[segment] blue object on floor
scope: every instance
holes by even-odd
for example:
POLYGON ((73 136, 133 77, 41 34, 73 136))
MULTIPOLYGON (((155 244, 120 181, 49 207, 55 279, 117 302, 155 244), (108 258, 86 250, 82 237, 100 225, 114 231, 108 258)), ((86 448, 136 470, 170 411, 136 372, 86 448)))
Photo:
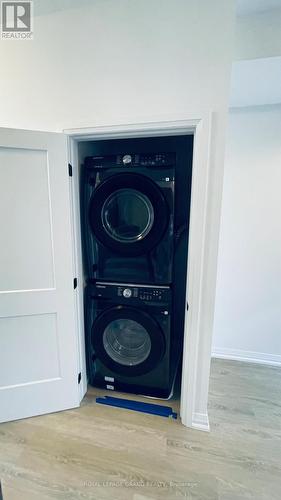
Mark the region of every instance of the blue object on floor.
POLYGON ((177 420, 177 413, 173 412, 172 408, 170 407, 155 404, 140 402, 132 400, 124 399, 108 396, 102 397, 96 397, 96 402, 100 404, 122 408, 141 412, 151 414, 153 414, 165 417, 171 417, 177 420))

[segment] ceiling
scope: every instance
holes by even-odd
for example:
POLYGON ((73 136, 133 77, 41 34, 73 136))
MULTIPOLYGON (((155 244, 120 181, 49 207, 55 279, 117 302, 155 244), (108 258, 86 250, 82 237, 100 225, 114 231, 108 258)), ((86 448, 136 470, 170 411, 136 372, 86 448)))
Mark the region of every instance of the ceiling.
POLYGON ((261 13, 270 10, 274 9, 279 8, 281 9, 281 0, 236 0, 237 4, 237 15, 240 16, 248 15, 256 13, 261 13))

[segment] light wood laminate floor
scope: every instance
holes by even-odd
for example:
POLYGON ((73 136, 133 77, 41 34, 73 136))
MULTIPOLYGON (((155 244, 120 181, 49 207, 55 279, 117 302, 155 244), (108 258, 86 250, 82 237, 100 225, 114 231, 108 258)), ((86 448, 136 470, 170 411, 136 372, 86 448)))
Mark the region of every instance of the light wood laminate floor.
MULTIPOLYGON (((209 414, 211 426, 211 434, 188 429, 182 426, 180 421, 97 405, 95 401, 96 394, 104 392, 90 389, 80 409, 0 425, 0 471, 4 500, 108 500, 143 500, 188 498, 204 500, 222 499, 227 500, 251 499, 260 500, 281 500, 281 370, 274 367, 218 360, 213 360, 211 373, 209 414)), ((178 408, 178 403, 175 399, 171 405, 178 408)))

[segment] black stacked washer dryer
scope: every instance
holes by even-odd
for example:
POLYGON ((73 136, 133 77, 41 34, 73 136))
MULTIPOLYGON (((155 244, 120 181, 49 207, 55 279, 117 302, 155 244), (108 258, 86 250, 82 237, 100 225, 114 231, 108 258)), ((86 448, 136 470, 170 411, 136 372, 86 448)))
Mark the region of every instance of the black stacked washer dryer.
POLYGON ((173 297, 172 284, 174 273, 174 253, 175 237, 174 222, 176 153, 156 153, 132 153, 86 157, 83 165, 82 188, 82 218, 84 242, 84 257, 88 283, 85 296, 87 365, 89 382, 93 385, 107 389, 138 393, 166 399, 171 393, 177 362, 179 358, 177 336, 173 331, 173 297))

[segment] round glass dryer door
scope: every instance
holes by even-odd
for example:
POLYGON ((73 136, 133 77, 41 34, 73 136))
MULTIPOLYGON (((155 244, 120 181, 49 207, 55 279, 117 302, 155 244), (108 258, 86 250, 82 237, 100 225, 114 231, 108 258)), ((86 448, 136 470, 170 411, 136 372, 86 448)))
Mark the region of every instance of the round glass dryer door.
POLYGON ((125 256, 136 256, 145 254, 158 244, 164 233, 169 221, 169 209, 165 198, 162 192, 154 182, 146 176, 129 172, 112 175, 102 182, 95 190, 90 201, 88 217, 91 229, 98 241, 111 250, 125 256))
POLYGON ((92 327, 91 339, 96 355, 103 364, 114 372, 129 376, 134 376, 144 374, 156 367, 162 358, 165 351, 165 337, 160 327, 153 317, 145 312, 131 307, 116 306, 106 310, 97 317, 92 327))
POLYGON ((153 225, 154 219, 154 211, 152 203, 146 195, 134 189, 127 188, 116 191, 107 198, 103 205, 101 214, 103 226, 108 235, 116 241, 125 243, 136 242, 144 238, 150 231, 153 225))

